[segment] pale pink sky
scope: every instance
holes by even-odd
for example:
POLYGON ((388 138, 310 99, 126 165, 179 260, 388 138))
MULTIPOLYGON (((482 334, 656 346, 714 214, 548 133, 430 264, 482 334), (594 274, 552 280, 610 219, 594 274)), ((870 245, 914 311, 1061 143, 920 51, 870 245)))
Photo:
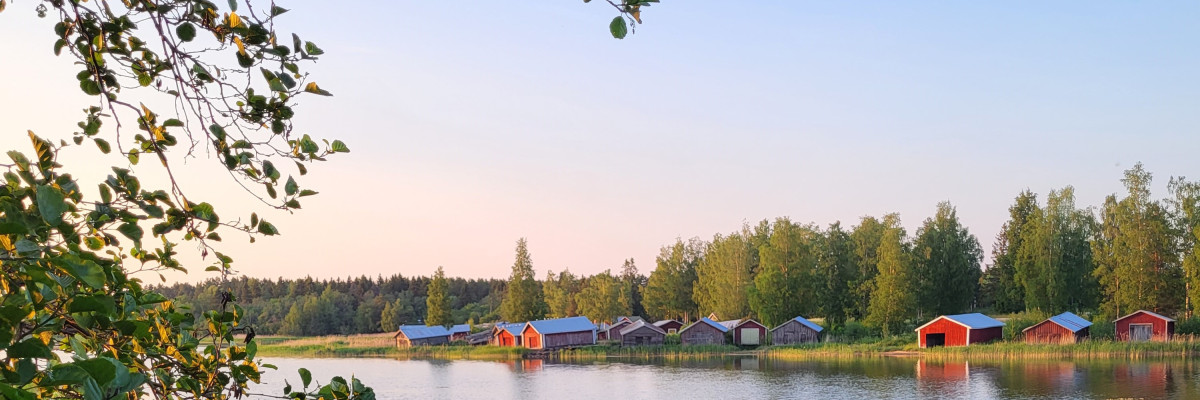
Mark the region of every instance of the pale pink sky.
MULTIPOLYGON (((1200 73, 1196 2, 1087 2, 1000 4, 775 2, 747 2, 730 11, 727 1, 666 1, 643 14, 647 24, 625 41, 612 40, 605 31, 611 10, 578 2, 515 2, 463 5, 452 2, 339 2, 340 17, 328 18, 328 4, 288 1, 284 30, 296 27, 328 53, 312 70, 317 81, 336 97, 303 99, 297 132, 345 140, 354 152, 316 167, 302 184, 320 191, 295 215, 268 215, 285 235, 249 245, 243 237, 227 233, 224 248, 244 274, 261 277, 427 275, 441 264, 451 276, 506 277, 517 238, 527 237, 539 278, 549 269, 592 274, 633 257, 647 274, 660 247, 676 239, 734 231, 744 223, 785 215, 802 222, 855 224, 860 216, 899 212, 912 233, 941 200, 950 200, 987 252, 1014 196, 1026 187, 1040 193, 1075 184, 1079 205, 1095 205, 1120 188, 1120 172, 1141 160, 1156 176, 1156 195, 1163 196, 1169 175, 1200 176, 1195 156, 1200 140, 1200 73)), ((0 102, 0 146, 28 150, 25 130, 67 140, 88 100, 77 88, 71 60, 52 56, 52 21, 32 17, 32 2, 17 2, 0 15, 0 36, 6 39, 0 102)), ((251 211, 253 203, 221 174, 196 160, 184 178, 227 219, 251 211)), ((61 160, 90 188, 119 160, 87 148, 69 150, 61 160)), ((187 281, 210 277, 194 263, 187 281)))

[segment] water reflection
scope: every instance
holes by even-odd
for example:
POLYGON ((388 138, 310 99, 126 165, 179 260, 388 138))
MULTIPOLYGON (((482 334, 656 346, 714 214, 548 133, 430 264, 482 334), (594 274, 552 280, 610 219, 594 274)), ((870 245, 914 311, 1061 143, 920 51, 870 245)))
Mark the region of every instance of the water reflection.
POLYGON ((286 373, 304 365, 323 381, 334 374, 355 375, 377 389, 380 399, 422 398, 440 399, 465 398, 608 398, 617 384, 626 398, 676 398, 678 393, 698 393, 695 398, 739 397, 748 398, 817 398, 840 399, 909 398, 1034 399, 1110 398, 1181 399, 1200 398, 1200 369, 1189 359, 1122 361, 1109 360, 941 361, 896 357, 827 360, 783 360, 743 356, 688 360, 610 361, 561 363, 538 360, 493 361, 274 359, 268 361, 280 366, 280 373, 267 375, 266 388, 255 392, 276 394, 286 373))

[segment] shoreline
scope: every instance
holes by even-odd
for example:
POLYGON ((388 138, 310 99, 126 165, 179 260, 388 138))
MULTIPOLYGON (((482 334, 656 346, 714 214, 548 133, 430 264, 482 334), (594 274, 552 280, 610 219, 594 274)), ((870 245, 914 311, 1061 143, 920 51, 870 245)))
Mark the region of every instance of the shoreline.
POLYGON ((783 346, 767 346, 748 350, 732 346, 681 346, 677 345, 634 347, 621 347, 600 345, 544 352, 512 347, 452 345, 400 349, 389 343, 355 341, 346 337, 321 337, 317 338, 269 339, 258 345, 258 355, 266 357, 438 359, 459 360, 510 360, 536 358, 559 361, 638 360, 671 360, 740 357, 752 357, 787 360, 820 359, 843 359, 893 357, 945 360, 1051 360, 1100 359, 1127 360, 1200 357, 1200 343, 1189 337, 1167 342, 1151 342, 1133 343, 1098 340, 1062 345, 1030 344, 1019 342, 1000 342, 960 347, 916 348, 914 344, 899 345, 894 342, 858 343, 853 344, 829 343, 783 346))

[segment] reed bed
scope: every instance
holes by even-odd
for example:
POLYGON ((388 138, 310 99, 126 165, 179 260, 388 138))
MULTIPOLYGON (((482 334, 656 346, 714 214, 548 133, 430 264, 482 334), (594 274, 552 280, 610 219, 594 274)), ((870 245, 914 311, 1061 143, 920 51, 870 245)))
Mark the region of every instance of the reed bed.
POLYGON ((661 346, 632 346, 628 347, 610 346, 591 346, 574 349, 558 351, 550 354, 550 358, 554 360, 571 361, 586 361, 612 359, 623 359, 646 360, 654 359, 675 360, 687 360, 717 358, 733 355, 744 354, 757 355, 761 353, 753 350, 744 350, 735 346, 723 345, 691 345, 687 346, 677 345, 665 345, 661 346))
POLYGON ((1182 335, 1171 341, 1163 342, 1118 342, 1105 339, 1087 340, 1071 344, 1030 344, 1014 341, 1006 341, 962 347, 939 347, 923 349, 918 348, 914 340, 905 344, 883 341, 871 343, 840 344, 831 343, 773 347, 765 351, 768 357, 784 359, 845 358, 861 358, 895 356, 917 356, 928 359, 970 359, 993 360, 1028 359, 1061 360, 1078 359, 1123 359, 1128 360, 1193 357, 1200 356, 1200 340, 1191 335, 1182 335))

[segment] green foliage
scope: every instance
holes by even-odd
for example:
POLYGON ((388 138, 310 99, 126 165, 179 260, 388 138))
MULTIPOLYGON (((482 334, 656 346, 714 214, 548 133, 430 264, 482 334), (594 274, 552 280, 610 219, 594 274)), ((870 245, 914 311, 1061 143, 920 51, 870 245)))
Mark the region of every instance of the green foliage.
POLYGON ((750 238, 751 234, 748 227, 744 227, 742 232, 726 235, 716 234, 696 269, 697 280, 694 286, 693 298, 701 314, 714 313, 723 318, 731 319, 744 317, 750 314, 748 292, 753 283, 757 255, 750 238))
POLYGON ((982 250, 977 240, 958 220, 955 208, 948 202, 940 202, 934 217, 926 219, 923 225, 917 232, 917 236, 913 243, 913 252, 918 292, 918 303, 921 309, 935 315, 960 313, 969 309, 974 302, 981 271, 982 250))
POLYGON ((878 272, 878 258, 877 251, 882 240, 885 227, 877 218, 868 216, 861 219, 859 225, 855 226, 851 234, 854 251, 854 261, 858 270, 853 280, 849 283, 854 297, 853 304, 848 316, 858 319, 864 318, 868 313, 869 304, 875 285, 875 278, 878 272))
POLYGON ((556 275, 551 271, 547 271, 547 276, 543 286, 544 297, 549 310, 547 316, 551 318, 563 318, 578 315, 578 309, 575 298, 580 289, 580 281, 568 270, 565 269, 556 275))
POLYGON ((501 315, 507 321, 516 322, 538 320, 545 316, 547 307, 542 296, 543 292, 535 277, 531 257, 528 251, 525 238, 520 238, 517 243, 516 257, 508 283, 504 299, 501 308, 501 315))
POLYGON ((885 217, 883 223, 885 229, 877 251, 878 259, 878 270, 867 316, 865 322, 882 330, 884 337, 899 332, 904 323, 914 316, 918 303, 916 292, 919 287, 913 269, 913 262, 904 242, 905 233, 900 224, 898 215, 892 214, 885 217))
POLYGON ((576 296, 576 302, 579 308, 579 314, 585 316, 594 321, 613 321, 617 316, 630 316, 630 309, 625 306, 622 301, 622 283, 607 270, 588 278, 584 282, 581 290, 576 296))
POLYGON ((1172 195, 1170 202, 1171 208, 1171 213, 1174 217, 1175 234, 1178 239, 1181 265, 1185 279, 1187 306, 1186 310, 1189 314, 1195 310, 1200 301, 1200 182, 1194 181, 1188 181, 1183 176, 1170 179, 1168 187, 1172 195))
POLYGON ((1200 317, 1193 316, 1185 319, 1177 320, 1175 328, 1175 334, 1180 335, 1200 335, 1200 317))
POLYGON ((644 307, 648 315, 654 319, 675 319, 690 321, 697 312, 697 307, 692 295, 697 278, 696 269, 704 254, 705 244, 696 237, 687 242, 677 239, 673 245, 663 247, 656 259, 656 269, 652 271, 648 279, 644 296, 644 307))
POLYGON ((759 265, 749 293, 749 304, 761 322, 769 326, 774 326, 802 314, 810 314, 818 308, 820 300, 818 286, 822 284, 818 278, 816 269, 817 251, 815 244, 818 235, 812 227, 798 225, 786 218, 778 218, 771 227, 768 241, 759 247, 759 265))
POLYGON ((1179 260, 1180 254, 1176 249, 1178 235, 1174 232, 1168 210, 1161 203, 1150 198, 1151 174, 1139 163, 1126 172, 1123 181, 1127 190, 1127 196, 1119 200, 1115 195, 1108 196, 1102 208, 1098 234, 1091 244, 1096 267, 1094 273, 1100 284, 1103 300, 1102 309, 1107 316, 1119 316, 1141 308, 1169 315, 1182 308, 1185 296, 1183 273, 1179 260))
POLYGON ((1017 196, 1014 203, 1009 209, 1010 218, 1003 226, 993 246, 993 265, 985 271, 981 284, 981 289, 984 293, 985 305, 990 306, 997 312, 1016 312, 1025 310, 1025 286, 1021 280, 1021 274, 1017 268, 1017 260, 1023 244, 1023 234, 1031 216, 1039 210, 1036 195, 1026 189, 1017 196))
POLYGON ((1014 315, 1004 321, 1005 325, 1003 329, 1003 336, 1005 340, 1016 341, 1020 341, 1024 340, 1023 331, 1028 328, 1042 322, 1051 316, 1049 313, 1037 310, 1022 312, 1014 315))
POLYGON ((448 326, 453 324, 450 301, 448 290, 448 283, 443 269, 440 265, 431 280, 428 286, 426 299, 427 309, 425 324, 429 326, 439 325, 448 326))

